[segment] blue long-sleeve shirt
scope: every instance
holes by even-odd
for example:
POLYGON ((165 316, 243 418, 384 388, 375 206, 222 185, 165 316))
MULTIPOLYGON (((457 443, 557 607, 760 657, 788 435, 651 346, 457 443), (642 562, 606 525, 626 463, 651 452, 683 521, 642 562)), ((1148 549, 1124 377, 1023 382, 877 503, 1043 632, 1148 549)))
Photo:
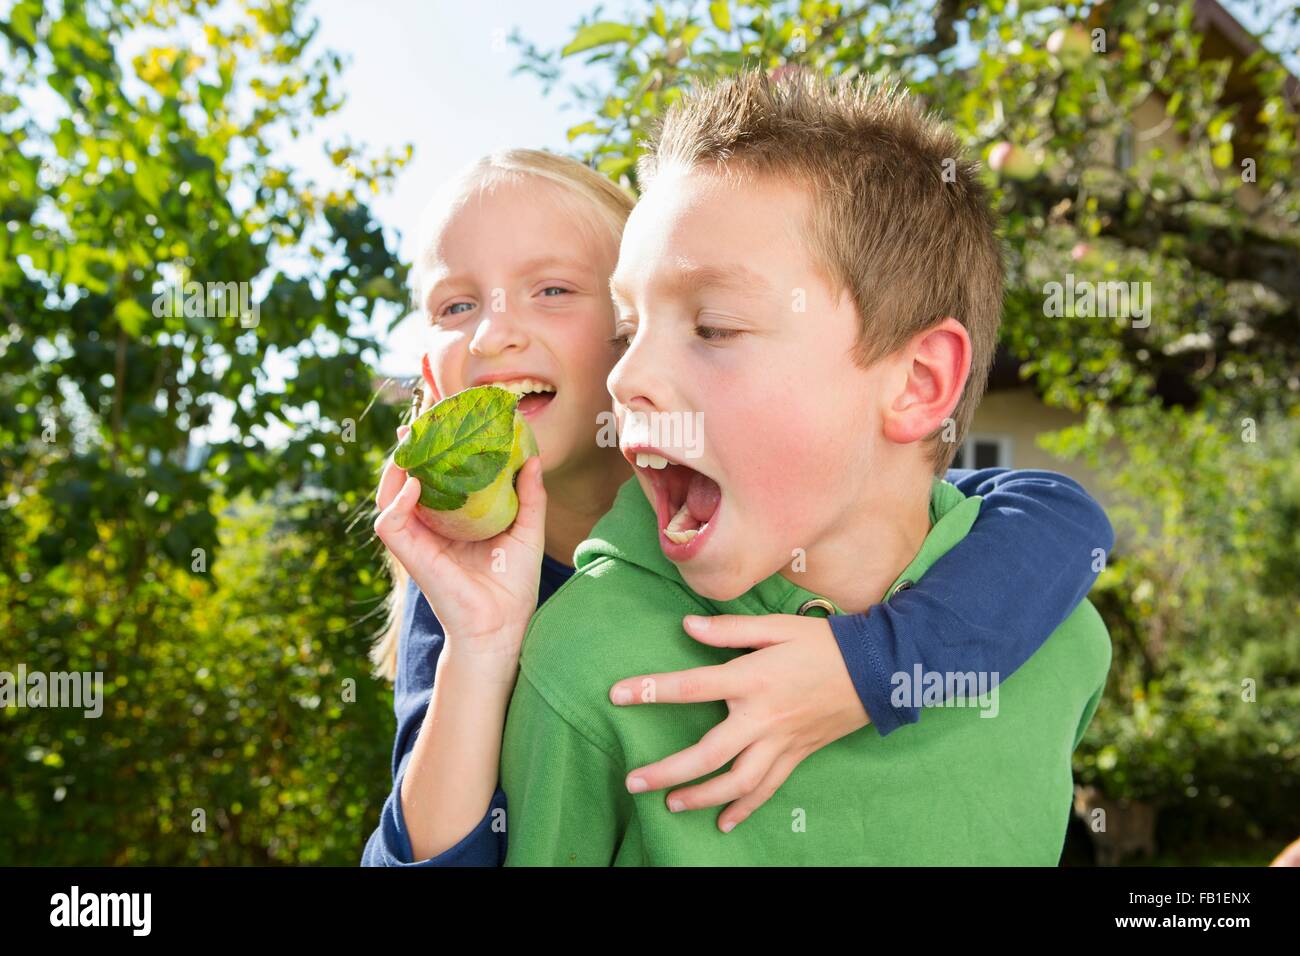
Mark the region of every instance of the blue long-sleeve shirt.
MULTIPOLYGON (((1101 507, 1074 480, 1048 471, 987 469, 976 471, 952 470, 945 477, 968 496, 983 496, 979 516, 967 537, 937 562, 920 581, 860 614, 832 616, 829 623, 867 714, 882 736, 919 719, 919 708, 891 703, 891 675, 921 667, 923 671, 998 673, 1004 680, 1027 660, 1085 596, 1097 577, 1098 553, 1108 554, 1113 544, 1113 531, 1101 507)), ((441 625, 415 583, 410 582, 399 640, 394 704, 398 724, 393 756, 394 785, 384 804, 379 825, 368 840, 361 863, 367 866, 500 866, 505 861, 507 844, 503 825, 506 798, 499 786, 481 822, 456 845, 433 858, 415 862, 401 807, 401 787, 414 743, 427 711, 444 636, 441 625)), ((572 574, 573 568, 545 556, 539 585, 539 606, 572 574)))

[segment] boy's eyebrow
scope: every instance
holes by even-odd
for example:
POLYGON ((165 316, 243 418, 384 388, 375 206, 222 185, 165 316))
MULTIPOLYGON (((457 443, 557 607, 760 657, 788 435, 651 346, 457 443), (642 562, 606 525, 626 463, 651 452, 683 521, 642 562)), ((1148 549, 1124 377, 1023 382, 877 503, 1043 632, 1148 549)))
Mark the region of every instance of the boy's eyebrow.
MULTIPOLYGON (((759 274, 738 263, 722 266, 700 265, 680 256, 676 261, 677 271, 669 276, 663 283, 667 287, 689 292, 696 292, 709 288, 719 288, 728 289, 749 296, 759 296, 772 292, 771 285, 759 274)), ((611 295, 617 301, 629 301, 625 287, 620 283, 618 274, 613 274, 610 280, 611 295)))

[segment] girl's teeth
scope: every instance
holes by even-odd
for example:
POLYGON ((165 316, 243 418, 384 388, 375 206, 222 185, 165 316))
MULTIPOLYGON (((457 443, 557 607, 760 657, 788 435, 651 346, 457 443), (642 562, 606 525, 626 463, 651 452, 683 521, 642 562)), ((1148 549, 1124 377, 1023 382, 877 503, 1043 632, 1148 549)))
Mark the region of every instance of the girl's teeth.
POLYGON ((500 387, 517 395, 521 396, 532 393, 554 393, 555 387, 539 380, 529 379, 522 379, 513 381, 495 383, 500 387))
POLYGON ((665 469, 668 464, 667 459, 654 454, 638 453, 636 457, 636 463, 638 467, 646 468, 647 467, 659 470, 665 469))

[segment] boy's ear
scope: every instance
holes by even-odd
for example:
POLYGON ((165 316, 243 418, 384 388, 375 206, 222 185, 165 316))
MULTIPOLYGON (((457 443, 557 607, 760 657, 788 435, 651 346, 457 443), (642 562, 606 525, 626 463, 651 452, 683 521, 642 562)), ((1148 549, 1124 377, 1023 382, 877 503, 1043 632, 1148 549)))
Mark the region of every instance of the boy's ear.
POLYGON ((901 353, 903 378, 902 387, 884 412, 884 435, 892 442, 907 444, 924 439, 942 427, 957 405, 963 393, 971 362, 971 345, 969 335, 964 326, 953 318, 948 317, 911 340, 901 353))
POLYGON ((440 401, 442 397, 435 382, 429 359, 429 355, 426 351, 422 357, 421 362, 421 370, 425 388, 429 396, 428 404, 432 404, 440 401))

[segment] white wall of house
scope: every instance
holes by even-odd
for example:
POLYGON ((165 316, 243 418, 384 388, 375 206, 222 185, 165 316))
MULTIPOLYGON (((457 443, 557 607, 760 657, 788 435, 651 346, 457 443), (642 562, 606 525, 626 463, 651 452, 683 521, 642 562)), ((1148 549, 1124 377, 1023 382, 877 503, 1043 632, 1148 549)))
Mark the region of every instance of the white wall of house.
MULTIPOLYGON (((1095 497, 1104 501, 1098 475, 1081 462, 1057 458, 1039 447, 1036 440, 1041 433, 1053 431, 1078 423, 1082 416, 1062 409, 1052 408, 1043 403, 1030 387, 1010 389, 1000 389, 986 393, 976 411, 967 439, 969 453, 971 443, 984 443, 987 455, 995 442, 999 447, 1003 458, 996 464, 1000 467, 1043 469, 1059 472, 1077 480, 1095 497)), ((966 467, 974 467, 969 458, 962 464, 966 467)))

